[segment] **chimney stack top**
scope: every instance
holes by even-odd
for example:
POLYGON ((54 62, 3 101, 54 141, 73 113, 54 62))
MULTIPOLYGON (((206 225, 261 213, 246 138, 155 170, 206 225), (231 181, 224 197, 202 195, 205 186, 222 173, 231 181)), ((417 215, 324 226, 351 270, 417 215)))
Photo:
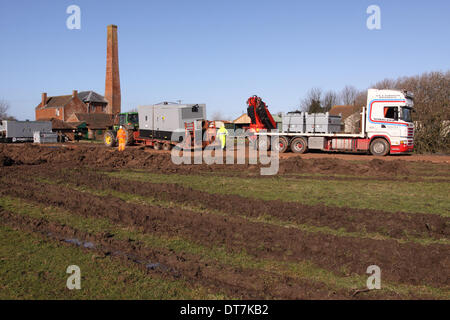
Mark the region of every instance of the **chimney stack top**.
POLYGON ((42 107, 46 105, 47 97, 47 93, 45 92, 43 92, 41 96, 41 103, 42 107))
POLYGON ((78 92, 76 91, 78 90, 73 90, 72 97, 76 97, 78 92))

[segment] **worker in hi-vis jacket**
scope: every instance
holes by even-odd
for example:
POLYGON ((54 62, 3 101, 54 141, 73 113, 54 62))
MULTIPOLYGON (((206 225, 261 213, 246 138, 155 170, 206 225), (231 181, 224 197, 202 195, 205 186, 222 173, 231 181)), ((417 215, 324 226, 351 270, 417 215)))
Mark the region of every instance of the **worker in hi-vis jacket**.
POLYGON ((121 125, 117 133, 117 138, 119 143, 118 150, 120 151, 124 151, 126 143, 127 135, 126 131, 124 130, 122 126, 121 125))
POLYGON ((226 146, 226 137, 228 136, 228 132, 223 123, 217 133, 218 138, 219 137, 221 145, 222 150, 224 150, 226 146))

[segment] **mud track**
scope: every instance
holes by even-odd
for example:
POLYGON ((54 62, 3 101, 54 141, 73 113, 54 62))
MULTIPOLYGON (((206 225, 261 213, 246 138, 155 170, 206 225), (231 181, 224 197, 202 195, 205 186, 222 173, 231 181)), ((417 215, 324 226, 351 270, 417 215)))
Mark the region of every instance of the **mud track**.
MULTIPOLYGON (((37 232, 44 236, 68 245, 68 239, 76 239, 80 241, 87 241, 94 245, 92 249, 81 249, 87 251, 93 251, 102 256, 110 256, 139 267, 150 274, 155 273, 167 279, 183 279, 214 291, 224 293, 234 298, 249 299, 315 299, 320 298, 347 299, 351 298, 350 292, 345 290, 339 290, 332 292, 323 284, 270 273, 260 270, 236 268, 220 264, 213 260, 206 260, 202 257, 186 253, 175 254, 171 251, 163 248, 148 248, 132 240, 126 241, 114 239, 107 235, 90 234, 70 227, 41 219, 36 219, 8 212, 0 208, 1 224, 18 230, 30 232, 37 232), (273 280, 270 285, 262 279, 269 277, 273 280), (159 266, 149 268, 148 265, 154 265, 159 266)), ((392 293, 393 298, 399 297, 392 293)))
POLYGON ((336 229, 343 228, 349 232, 359 232, 363 230, 370 233, 378 233, 396 239, 405 239, 405 233, 410 237, 437 239, 448 239, 450 235, 450 218, 432 214, 398 212, 394 213, 375 210, 331 207, 320 205, 315 206, 277 200, 269 201, 247 198, 236 195, 228 195, 212 194, 173 184, 139 182, 115 178, 84 169, 77 169, 73 171, 56 171, 49 169, 39 171, 40 176, 64 183, 69 183, 79 186, 86 186, 95 190, 110 190, 152 198, 164 201, 201 207, 207 209, 220 211, 228 214, 239 215, 255 218, 261 217, 265 214, 276 218, 281 221, 336 229))
POLYGON ((50 185, 23 178, 18 180, 8 176, 8 183, 3 183, 0 189, 0 194, 14 196, 44 204, 59 207, 81 216, 107 218, 114 222, 141 228, 143 232, 187 239, 203 246, 224 245, 229 252, 239 253, 243 249, 256 258, 295 262, 302 261, 310 261, 320 267, 334 272, 339 275, 346 276, 342 271, 343 266, 352 274, 364 275, 367 267, 372 264, 380 265, 385 281, 417 285, 423 284, 438 287, 445 287, 449 285, 448 272, 450 265, 450 254, 449 247, 444 245, 432 245, 424 246, 413 243, 400 244, 395 241, 346 238, 314 233, 307 233, 299 230, 252 222, 239 217, 221 217, 216 215, 198 213, 180 209, 165 209, 160 207, 128 203, 113 197, 99 197, 57 185, 50 185))
MULTIPOLYGON (((149 152, 139 148, 128 148, 122 154, 113 149, 109 149, 96 146, 58 146, 51 147, 27 144, 19 145, 0 145, 0 152, 3 156, 0 162, 0 166, 37 165, 46 163, 61 166, 65 164, 109 168, 145 168, 154 172, 177 173, 204 172, 225 172, 232 171, 259 176, 261 165, 252 165, 248 164, 240 165, 208 165, 204 164, 194 165, 176 165, 172 163, 170 153, 149 152)), ((388 161, 376 159, 362 163, 352 163, 338 159, 304 159, 298 156, 279 160, 279 174, 306 173, 323 173, 391 176, 400 175, 406 175, 410 172, 406 163, 400 160, 388 161)))

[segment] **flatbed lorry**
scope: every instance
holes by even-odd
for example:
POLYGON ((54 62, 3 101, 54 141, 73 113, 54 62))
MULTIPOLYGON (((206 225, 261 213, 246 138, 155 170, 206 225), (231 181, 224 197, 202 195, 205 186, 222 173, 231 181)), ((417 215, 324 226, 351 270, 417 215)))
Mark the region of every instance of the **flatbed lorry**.
POLYGON ((355 152, 369 152, 373 155, 380 156, 412 152, 414 148, 414 126, 411 115, 414 107, 412 94, 406 91, 369 89, 367 96, 367 105, 361 110, 361 132, 356 134, 335 132, 331 133, 302 132, 290 132, 285 130, 277 131, 267 106, 256 103, 250 97, 248 112, 252 122, 249 128, 251 132, 249 139, 258 142, 256 147, 270 149, 270 139, 255 139, 259 137, 278 137, 278 144, 275 146, 280 153, 290 150, 295 153, 304 153, 311 149, 326 151, 355 152))

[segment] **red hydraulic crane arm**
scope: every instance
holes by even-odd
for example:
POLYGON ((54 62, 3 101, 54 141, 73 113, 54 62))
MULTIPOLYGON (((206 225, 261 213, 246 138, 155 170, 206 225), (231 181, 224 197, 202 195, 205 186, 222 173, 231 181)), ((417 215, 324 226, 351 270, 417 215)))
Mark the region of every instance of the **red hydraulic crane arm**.
POLYGON ((268 109, 267 105, 263 102, 261 98, 255 95, 247 99, 247 106, 248 104, 247 113, 251 119, 251 123, 250 128, 258 131, 264 129, 269 130, 276 129, 277 125, 268 109))

